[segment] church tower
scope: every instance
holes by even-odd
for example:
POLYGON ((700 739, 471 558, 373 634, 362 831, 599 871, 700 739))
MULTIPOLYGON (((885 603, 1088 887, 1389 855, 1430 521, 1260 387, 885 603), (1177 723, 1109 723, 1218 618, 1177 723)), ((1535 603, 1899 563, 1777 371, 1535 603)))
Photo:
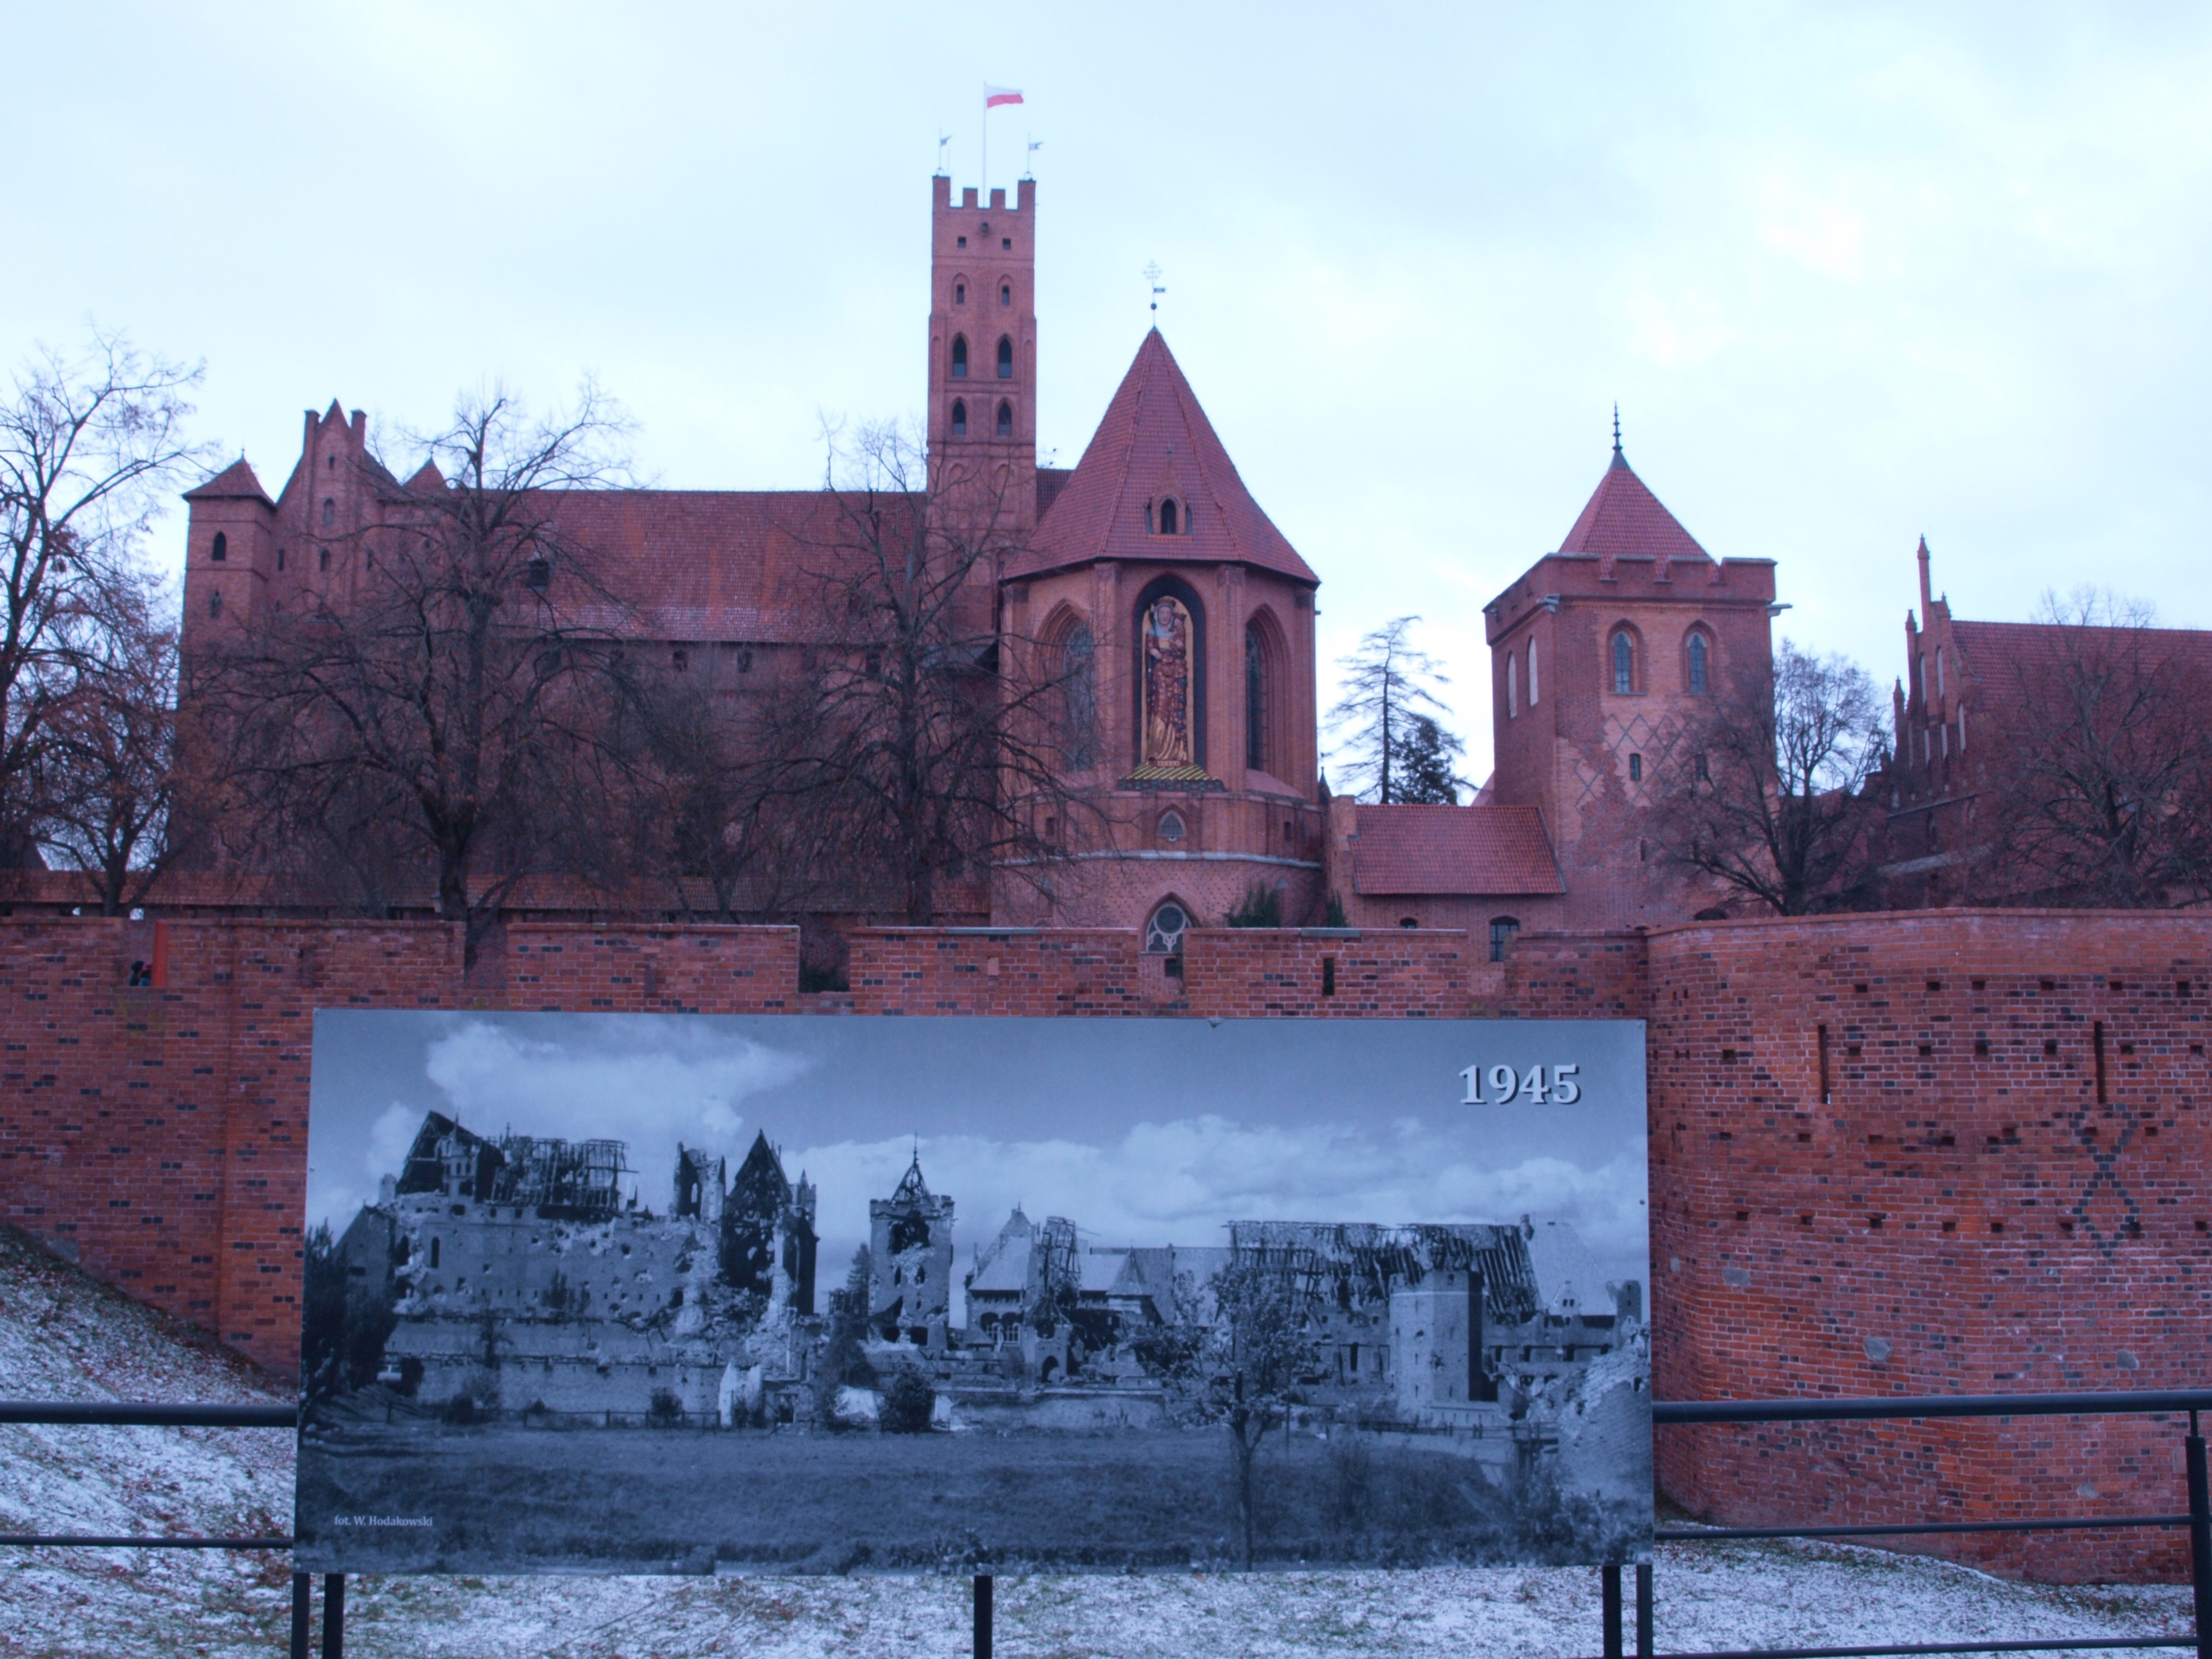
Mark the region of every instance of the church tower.
POLYGON ((956 468, 953 476, 981 484, 1010 514, 1003 528, 1026 531, 1036 523, 1036 330, 1034 312, 1035 181, 1020 181, 1016 203, 1008 208, 1004 189, 992 189, 986 207, 975 188, 965 189, 956 207, 948 175, 933 177, 931 293, 927 438, 931 467, 956 468))

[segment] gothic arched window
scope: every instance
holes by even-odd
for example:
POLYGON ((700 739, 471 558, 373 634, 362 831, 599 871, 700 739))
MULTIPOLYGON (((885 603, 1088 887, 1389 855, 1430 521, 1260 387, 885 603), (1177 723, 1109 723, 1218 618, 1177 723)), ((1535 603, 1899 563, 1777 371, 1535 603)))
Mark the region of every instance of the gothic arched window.
POLYGON ((1635 689, 1634 641, 1625 628, 1615 631, 1611 642, 1611 677, 1612 690, 1618 695, 1630 695, 1635 689))
POLYGON ((213 562, 226 562, 227 557, 227 538, 226 533, 219 531, 214 537, 210 556, 213 562))
POLYGON ((1011 306, 1012 294, 1010 283, 1002 282, 1000 291, 1001 307, 1011 306))
POLYGON ((1096 719, 1096 683, 1094 637, 1086 625, 1077 621, 1063 635, 1058 650, 1064 725, 1061 745, 1065 763, 1071 770, 1093 765, 1096 719))
POLYGON ((1178 505, 1173 498, 1167 498, 1160 503, 1159 512, 1160 533, 1166 535, 1173 535, 1179 533, 1179 518, 1178 505))
POLYGON ((1171 899, 1162 904, 1155 910, 1146 929, 1144 949, 1147 954, 1177 955, 1181 951, 1185 936, 1190 925, 1190 916, 1179 903, 1171 899))
POLYGON ((1539 703, 1538 645, 1532 638, 1528 649, 1528 704, 1532 709, 1539 703))
POLYGON ((1707 696, 1709 690, 1709 645, 1702 632, 1692 632, 1687 642, 1687 681, 1688 691, 1694 696, 1707 696))
POLYGON ((955 283, 953 293, 954 304, 964 304, 965 291, 964 283, 955 283))
POLYGON ((1266 642, 1256 622, 1248 626, 1246 632, 1246 678, 1245 686, 1247 752, 1246 766, 1254 771, 1268 771, 1270 760, 1267 729, 1268 702, 1268 668, 1266 642))
POLYGON ((951 377, 955 378, 964 378, 968 377, 969 359, 968 345, 963 336, 957 336, 952 345, 950 365, 951 377))
POLYGON ((1014 349, 1009 338, 1001 337, 997 348, 996 359, 998 378, 1004 379, 1014 378, 1014 349))
POLYGON ((1508 652, 1505 664, 1505 697, 1506 711, 1509 720, 1516 717, 1518 712, 1516 683, 1517 680, 1516 658, 1513 652, 1508 652))
POLYGON ((334 499, 326 498, 321 508, 321 523, 326 527, 334 525, 335 518, 335 509, 334 499))
POLYGON ((998 407, 996 421, 996 435, 1001 440, 1013 437, 1014 418, 1010 403, 1002 400, 998 407))
POLYGON ((964 401, 956 400, 951 408, 951 434, 956 436, 965 435, 967 429, 967 410, 964 401))

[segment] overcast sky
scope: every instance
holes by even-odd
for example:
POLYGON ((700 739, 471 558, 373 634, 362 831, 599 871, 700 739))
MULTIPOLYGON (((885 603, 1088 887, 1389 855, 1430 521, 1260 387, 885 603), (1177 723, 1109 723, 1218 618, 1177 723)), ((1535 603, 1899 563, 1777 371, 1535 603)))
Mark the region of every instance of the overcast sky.
MULTIPOLYGON (((1393 613, 1424 613, 1428 645, 1452 663, 1476 775, 1489 764, 1480 606, 1562 536, 1604 467, 1613 399, 1638 472, 1713 553, 1778 559, 1787 632, 1894 676, 1919 533, 1963 614, 2019 619, 2043 589, 2092 580, 2155 599, 2171 623, 2212 626, 2204 567, 2205 244, 2212 214, 2212 8, 2032 5, 1258 6, 1005 7, 106 4, 10 8, 9 257, 0 261, 0 346, 77 339, 89 317, 208 367, 200 428, 280 486, 297 453, 301 409, 340 398, 385 424, 433 425, 461 386, 493 379, 547 403, 592 372, 633 412, 640 468, 672 487, 804 487, 819 478, 818 416, 918 413, 924 391, 928 178, 944 131, 956 185, 977 183, 981 84, 1020 86, 1027 105, 992 117, 990 183, 1007 185, 1039 139, 1040 448, 1071 465, 1143 334, 1147 260, 1166 270, 1160 323, 1255 495, 1321 576, 1325 658, 1393 613)), ((181 558, 181 515, 157 550, 181 558)))
POLYGON ((916 1154, 933 1190, 954 1198, 957 1251, 963 1268, 1019 1204, 1034 1222, 1063 1214, 1098 1245, 1222 1246, 1230 1219, 1375 1223, 1558 1221, 1571 1224, 1608 1277, 1645 1278, 1647 1173, 1642 1025, 1634 1021, 1246 1021, 569 1015, 321 1011, 316 1017, 310 1110, 308 1220, 342 1229, 385 1174, 396 1174, 426 1111, 447 1112, 476 1132, 625 1140, 639 1201, 665 1212, 678 1142, 726 1155, 731 1175, 760 1132, 781 1149, 788 1175, 817 1184, 825 1274, 834 1282, 868 1231, 868 1200, 889 1196, 916 1154), (1581 1098, 1567 1105, 1500 1099, 1490 1081, 1467 1105, 1462 1068, 1578 1066, 1581 1098))

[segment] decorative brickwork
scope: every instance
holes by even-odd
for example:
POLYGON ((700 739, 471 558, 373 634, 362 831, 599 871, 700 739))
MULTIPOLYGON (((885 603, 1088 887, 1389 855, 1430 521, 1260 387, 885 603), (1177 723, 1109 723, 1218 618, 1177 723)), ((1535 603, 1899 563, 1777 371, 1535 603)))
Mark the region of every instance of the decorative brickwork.
MULTIPOLYGON (((1652 936, 1650 1052, 1656 1394, 1662 1398, 1926 1394, 2201 1386, 2212 1317, 2212 1253, 2206 1014, 2212 987, 2212 925, 2172 915, 1949 912, 1860 918, 1677 927, 1652 936)), ((1666 1488, 1692 1509, 1748 1524, 2169 1512, 2182 1507, 2180 1437, 2173 1421, 2116 1419, 1662 1431, 1660 1466, 1666 1488)), ((2040 1576, 2079 1578, 2183 1567, 2180 1535, 2120 1533, 1953 1540, 1949 1554, 2040 1576)))

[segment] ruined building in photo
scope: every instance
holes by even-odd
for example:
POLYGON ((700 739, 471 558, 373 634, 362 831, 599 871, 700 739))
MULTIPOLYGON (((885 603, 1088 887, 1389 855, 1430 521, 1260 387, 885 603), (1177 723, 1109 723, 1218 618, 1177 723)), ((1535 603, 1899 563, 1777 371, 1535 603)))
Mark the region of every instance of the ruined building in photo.
POLYGON ((676 1410, 724 1416, 802 1381, 814 1326, 815 1193, 806 1181, 789 1182, 765 1135, 757 1138, 733 1186, 722 1187, 722 1160, 680 1148, 668 1209, 658 1211, 623 1193, 626 1150, 620 1141, 481 1136, 435 1112, 428 1114, 398 1175, 350 1224, 340 1246, 358 1285, 378 1261, 391 1264, 384 1288, 397 1321, 385 1353, 384 1382, 429 1403, 467 1396, 481 1410, 645 1414, 664 1395, 676 1410))

